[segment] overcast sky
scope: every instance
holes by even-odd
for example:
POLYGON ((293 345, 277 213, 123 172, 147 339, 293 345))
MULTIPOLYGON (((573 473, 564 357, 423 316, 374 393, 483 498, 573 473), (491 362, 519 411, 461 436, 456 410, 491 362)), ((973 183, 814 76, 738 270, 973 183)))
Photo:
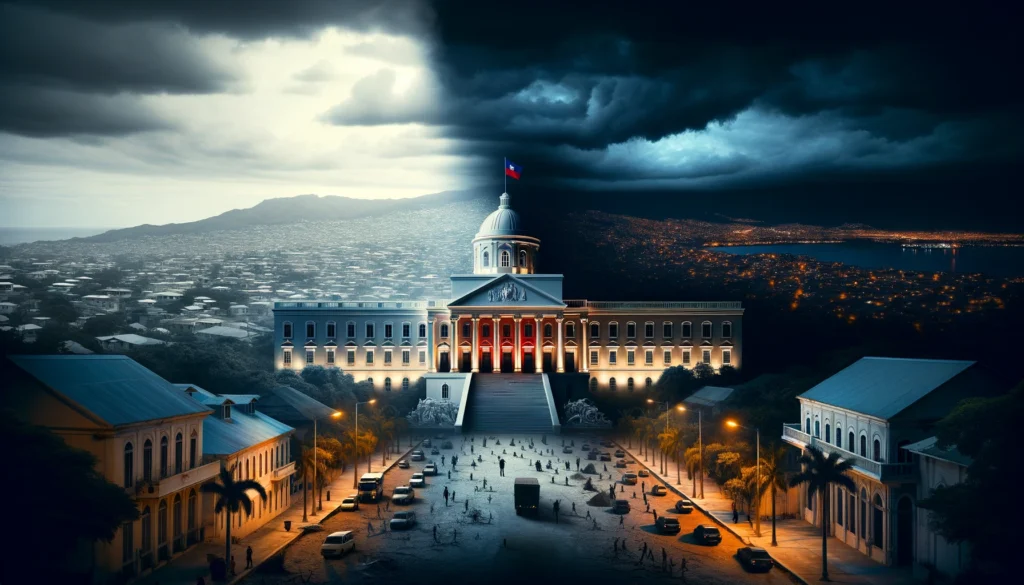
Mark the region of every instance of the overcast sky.
MULTIPOLYGON (((524 174, 537 188, 603 192, 654 191, 674 198, 693 190, 731 192, 771 184, 773 197, 812 178, 932 176, 941 170, 1005 168, 1019 161, 1021 122, 1020 41, 1007 7, 975 5, 953 12, 852 4, 845 13, 697 9, 692 3, 459 2, 275 0, 237 2, 92 0, 0 2, 0 226, 122 226, 195 220, 271 198, 311 193, 369 198, 402 197, 500 183, 503 155, 525 166, 524 174)), ((971 194, 951 192, 941 196, 952 202, 971 194)))

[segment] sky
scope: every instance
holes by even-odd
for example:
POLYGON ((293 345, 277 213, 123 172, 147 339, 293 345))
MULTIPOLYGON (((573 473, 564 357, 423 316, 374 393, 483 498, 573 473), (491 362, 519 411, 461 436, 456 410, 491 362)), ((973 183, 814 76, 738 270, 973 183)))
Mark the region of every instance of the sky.
POLYGON ((0 226, 123 226, 192 221, 271 198, 313 193, 368 198, 408 197, 454 189, 500 190, 504 156, 525 167, 519 188, 543 200, 602 201, 618 210, 684 214, 692 203, 703 211, 775 221, 914 223, 932 217, 934 226, 1012 230, 1022 222, 1006 209, 1015 204, 1024 125, 1019 39, 1008 3, 972 3, 950 11, 933 4, 777 5, 770 3, 708 7, 688 2, 484 2, 397 0, 253 0, 248 1, 0 0, 0 226))

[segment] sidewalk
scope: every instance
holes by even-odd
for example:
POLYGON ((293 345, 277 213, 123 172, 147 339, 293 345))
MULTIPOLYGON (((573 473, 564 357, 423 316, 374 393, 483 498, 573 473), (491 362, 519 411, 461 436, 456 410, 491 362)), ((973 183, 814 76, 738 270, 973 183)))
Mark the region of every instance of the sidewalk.
MULTIPOLYGON (((750 545, 765 548, 777 563, 806 583, 820 582, 821 570, 821 529, 799 519, 776 520, 776 531, 778 546, 771 546, 771 519, 761 521, 762 537, 757 537, 742 513, 740 523, 732 523, 732 501, 725 496, 714 481, 706 477, 704 481, 704 498, 691 498, 694 483, 687 478, 685 468, 681 474, 681 483, 676 483, 675 462, 670 461, 668 467, 669 473, 664 477, 656 471, 658 464, 653 461, 647 462, 637 454, 640 449, 628 449, 620 442, 615 443, 640 465, 647 468, 654 477, 661 480, 671 489, 693 501, 696 507, 710 515, 725 528, 750 545)), ((915 583, 909 568, 888 567, 872 560, 836 539, 830 537, 828 543, 828 569, 831 582, 855 585, 898 585, 915 583)), ((695 478, 698 483, 696 494, 700 495, 699 479, 695 478)))
MULTIPOLYGON (((228 578, 228 585, 238 582, 254 569, 245 570, 245 551, 248 546, 253 547, 253 559, 256 566, 271 558, 302 535, 302 526, 320 522, 333 514, 340 505, 342 499, 353 492, 353 470, 351 466, 324 489, 323 509, 308 515, 308 522, 303 522, 303 499, 302 490, 295 492, 291 506, 269 521, 262 527, 251 533, 232 546, 232 551, 235 557, 237 576, 228 578), (285 520, 292 520, 291 531, 284 531, 285 520), (328 490, 331 494, 331 501, 326 500, 328 490)), ((180 556, 149 574, 134 581, 134 585, 194 585, 201 575, 208 585, 212 583, 206 554, 224 555, 225 547, 224 542, 204 542, 196 545, 180 556)), ((379 451, 372 456, 372 471, 387 471, 414 448, 404 446, 398 455, 393 454, 383 467, 380 463, 382 455, 379 451)), ((366 473, 366 463, 364 459, 359 466, 359 474, 366 473)), ((308 493, 309 505, 314 503, 313 489, 308 493)), ((422 437, 412 439, 412 445, 418 445, 422 437)), ((403 440, 407 446, 409 441, 403 440)))

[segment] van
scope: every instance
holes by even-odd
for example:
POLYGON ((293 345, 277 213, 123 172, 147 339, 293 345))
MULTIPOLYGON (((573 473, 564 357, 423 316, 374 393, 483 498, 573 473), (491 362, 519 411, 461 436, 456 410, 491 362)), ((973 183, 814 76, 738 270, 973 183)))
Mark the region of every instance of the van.
POLYGON ((383 488, 384 474, 377 472, 363 474, 358 483, 357 493, 361 501, 378 501, 383 495, 383 488))
POLYGON ((630 504, 628 500, 622 499, 616 499, 613 505, 612 512, 620 514, 625 514, 630 512, 630 504))
POLYGON ((325 540, 321 547, 321 553, 323 557, 334 556, 340 557, 347 552, 354 549, 354 533, 351 531, 343 531, 330 534, 325 540))

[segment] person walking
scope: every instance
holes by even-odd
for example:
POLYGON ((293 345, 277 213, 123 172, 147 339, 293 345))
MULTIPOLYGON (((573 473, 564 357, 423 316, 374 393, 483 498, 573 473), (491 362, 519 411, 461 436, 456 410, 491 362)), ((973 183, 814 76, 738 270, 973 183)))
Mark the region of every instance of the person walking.
POLYGON ((247 546, 246 553, 246 569, 253 568, 253 550, 251 546, 247 546))
POLYGON ((738 523, 739 516, 737 508, 735 502, 733 502, 732 507, 733 522, 736 524, 738 523))
POLYGON ((575 503, 576 502, 572 502, 572 509, 573 515, 577 515, 575 503))
POLYGON ((448 506, 449 498, 449 491, 447 486, 446 485, 443 492, 443 496, 445 501, 446 507, 448 506))
POLYGON ((645 497, 644 498, 646 502, 646 494, 645 482, 642 481, 641 484, 641 492, 644 493, 645 493, 645 497))
POLYGON ((580 461, 581 461, 579 457, 577 457, 576 460, 576 466, 578 472, 580 469, 580 461))
POLYGON ((451 499, 454 504, 456 497, 455 499, 455 494, 454 490, 452 490, 451 495, 451 499))
POLYGON ((442 454, 441 459, 442 466, 445 466, 445 458, 447 458, 443 455, 442 454))
POLYGON ((447 474, 449 481, 451 478, 451 470, 448 470, 447 474))
POLYGON ((381 509, 379 504, 378 503, 376 507, 377 513, 377 517, 379 520, 382 516, 381 509))
POLYGON ((618 543, 619 537, 615 537, 613 545, 614 549, 614 553, 617 558, 618 555, 618 549, 619 551, 618 543))
POLYGON ((559 516, 560 502, 559 500, 555 500, 553 504, 553 510, 557 525, 559 522, 559 516))
POLYGON ((500 476, 504 477, 505 461, 503 458, 499 458, 499 466, 500 476))
POLYGON ((653 511, 653 515, 655 523, 657 522, 658 517, 656 509, 654 510, 653 511))
POLYGON ((457 529, 453 528, 453 542, 457 542, 457 529))
POLYGON ((367 530, 368 534, 372 534, 376 531, 375 530, 373 526, 372 521, 368 521, 367 530))
POLYGON ((642 563, 647 554, 648 547, 646 541, 643 544, 643 549, 642 549, 640 557, 638 561, 638 565, 642 563))
POLYGON ((624 515, 620 515, 620 521, 619 525, 624 527, 624 515))

